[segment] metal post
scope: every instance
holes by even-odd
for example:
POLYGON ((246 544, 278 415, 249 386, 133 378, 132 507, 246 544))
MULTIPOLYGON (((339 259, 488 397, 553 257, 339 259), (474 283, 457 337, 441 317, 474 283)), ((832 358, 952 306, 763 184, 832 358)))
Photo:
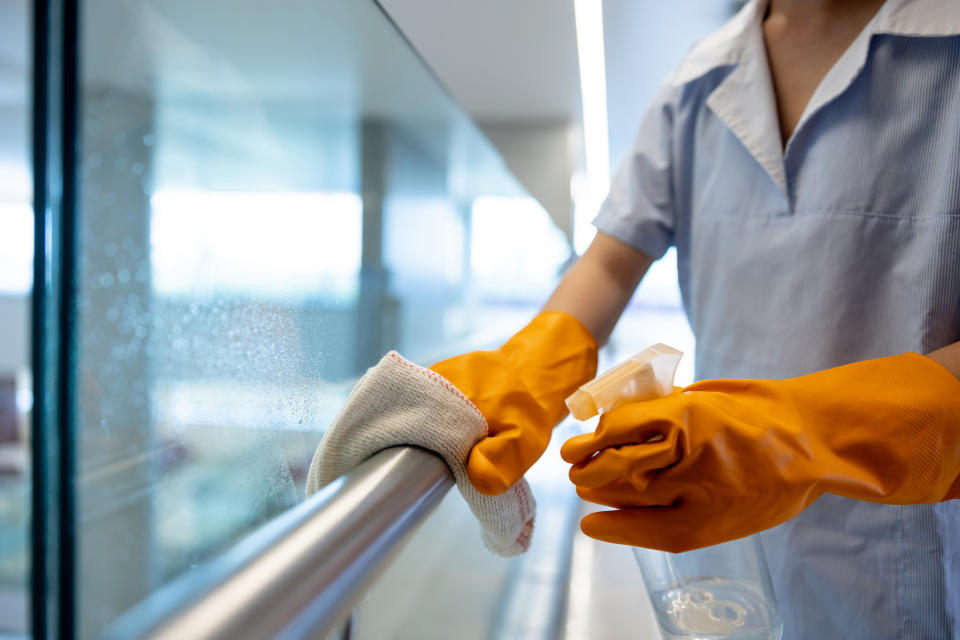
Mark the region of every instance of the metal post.
POLYGON ((38 0, 33 5, 33 87, 32 158, 34 177, 34 282, 32 304, 32 362, 35 399, 32 418, 33 432, 31 612, 33 638, 73 639, 75 626, 75 507, 73 486, 74 470, 74 381, 76 269, 77 263, 76 228, 77 85, 78 79, 78 0, 38 0))

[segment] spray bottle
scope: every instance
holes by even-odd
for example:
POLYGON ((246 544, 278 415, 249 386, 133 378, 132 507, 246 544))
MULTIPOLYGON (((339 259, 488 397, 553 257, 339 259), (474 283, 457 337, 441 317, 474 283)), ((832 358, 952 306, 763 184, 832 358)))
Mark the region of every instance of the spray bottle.
MULTIPOLYGON (((764 554, 756 535, 739 540, 679 554, 641 548, 633 548, 653 608, 664 637, 668 640, 695 639, 780 640, 782 627, 764 554)), ((658 342, 583 385, 565 400, 573 418, 584 420, 626 404, 661 398, 673 392, 674 375, 683 352, 658 342)))

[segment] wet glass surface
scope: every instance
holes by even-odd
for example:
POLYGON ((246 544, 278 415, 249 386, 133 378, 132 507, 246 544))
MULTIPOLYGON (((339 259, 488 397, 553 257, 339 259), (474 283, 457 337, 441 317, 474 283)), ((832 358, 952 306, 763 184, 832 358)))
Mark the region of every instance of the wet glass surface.
POLYGON ((516 183, 501 160, 373 3, 344 0, 317 3, 160 0, 135 3, 106 0, 82 5, 80 273, 78 308, 78 532, 80 636, 89 637, 165 583, 194 569, 300 499, 312 450, 355 379, 391 347, 423 364, 516 329, 551 288, 570 246, 543 210, 516 183))

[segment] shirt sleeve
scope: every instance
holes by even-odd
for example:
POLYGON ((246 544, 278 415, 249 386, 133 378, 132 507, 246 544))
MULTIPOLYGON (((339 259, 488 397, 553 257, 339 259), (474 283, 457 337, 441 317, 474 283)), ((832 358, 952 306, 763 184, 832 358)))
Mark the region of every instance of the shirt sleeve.
POLYGON ((674 200, 672 190, 672 171, 671 144, 674 109, 670 99, 672 93, 665 86, 658 93, 642 120, 632 149, 616 173, 608 195, 593 223, 598 230, 658 259, 674 244, 674 200))

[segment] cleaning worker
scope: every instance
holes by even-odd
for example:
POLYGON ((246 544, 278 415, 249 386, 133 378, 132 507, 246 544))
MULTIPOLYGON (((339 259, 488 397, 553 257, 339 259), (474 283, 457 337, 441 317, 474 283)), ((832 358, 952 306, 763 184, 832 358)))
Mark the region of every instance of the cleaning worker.
POLYGON ((561 449, 581 498, 614 508, 585 517, 581 528, 601 540, 680 552, 760 532, 785 624, 784 639, 960 638, 960 425, 960 2, 953 0, 752 0, 720 30, 697 44, 659 90, 595 223, 599 234, 533 321, 497 351, 469 353, 433 366, 473 401, 487 419, 490 435, 475 446, 468 460, 469 479, 483 494, 501 494, 521 477, 545 449, 552 427, 564 416, 563 398, 596 374, 596 345, 605 341, 650 264, 675 245, 683 302, 697 340, 697 383, 662 399, 625 406, 603 415, 595 432, 572 438, 561 449))

